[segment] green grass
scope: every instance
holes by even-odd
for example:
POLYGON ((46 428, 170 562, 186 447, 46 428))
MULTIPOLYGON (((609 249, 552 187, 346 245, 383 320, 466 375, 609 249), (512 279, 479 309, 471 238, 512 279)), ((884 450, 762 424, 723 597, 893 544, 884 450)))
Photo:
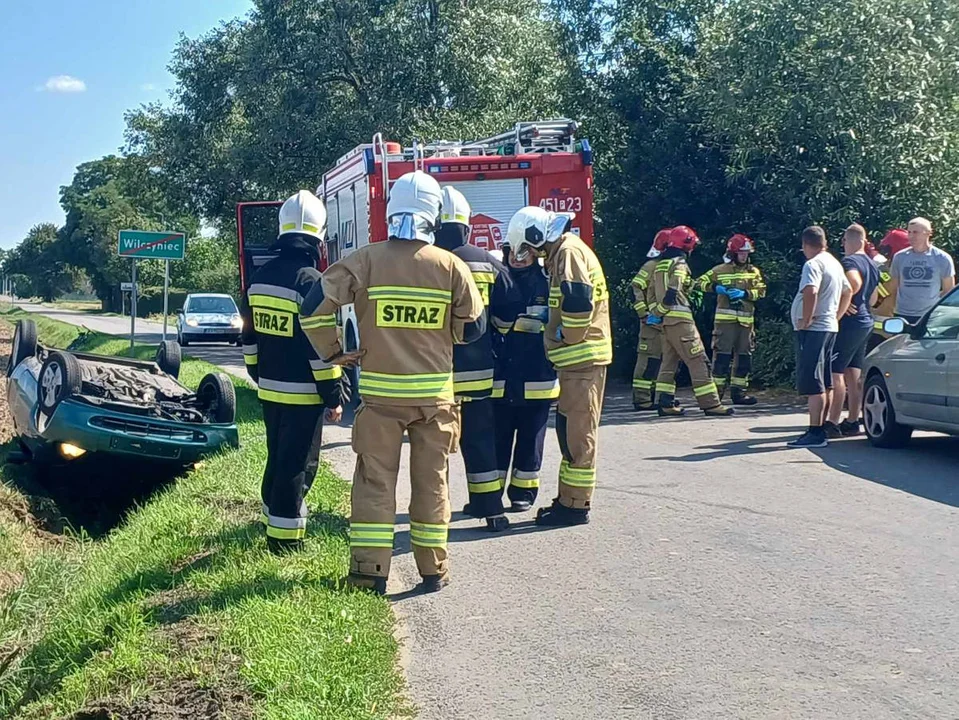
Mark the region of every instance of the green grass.
POLYGON ((39 339, 43 344, 53 347, 67 347, 80 335, 81 329, 75 326, 64 323, 24 311, 9 305, 0 306, 0 321, 4 321, 13 326, 19 318, 30 318, 34 320, 37 326, 39 339))
MULTIPOLYGON (((252 389, 237 381, 241 448, 209 459, 131 512, 120 526, 98 541, 80 535, 58 543, 44 543, 0 513, 0 551, 31 545, 17 569, 23 581, 0 599, 0 717, 27 720, 65 717, 104 701, 134 704, 169 693, 179 683, 238 691, 257 719, 284 720, 392 718, 409 712, 403 700, 392 614, 385 600, 335 588, 349 566, 345 517, 346 485, 324 465, 310 494, 309 549, 295 557, 277 558, 266 552, 259 516, 258 488, 266 453, 259 404, 252 389), (2 664, 15 652, 5 671, 2 664)), ((127 353, 125 340, 90 334, 81 341, 84 350, 101 353, 127 353)), ((180 380, 192 386, 213 367, 197 360, 185 359, 180 380)), ((43 338, 68 336, 70 331, 44 323, 43 338)), ((152 358, 153 348, 137 347, 136 355, 152 358)))

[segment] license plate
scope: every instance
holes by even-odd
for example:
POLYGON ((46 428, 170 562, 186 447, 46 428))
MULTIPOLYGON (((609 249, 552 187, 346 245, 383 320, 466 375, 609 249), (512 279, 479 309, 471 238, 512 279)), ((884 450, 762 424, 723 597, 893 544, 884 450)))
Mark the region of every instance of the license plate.
POLYGON ((180 448, 166 444, 154 442, 149 440, 117 437, 111 438, 111 447, 116 450, 123 452, 134 453, 158 458, 175 459, 179 457, 180 453, 180 448))

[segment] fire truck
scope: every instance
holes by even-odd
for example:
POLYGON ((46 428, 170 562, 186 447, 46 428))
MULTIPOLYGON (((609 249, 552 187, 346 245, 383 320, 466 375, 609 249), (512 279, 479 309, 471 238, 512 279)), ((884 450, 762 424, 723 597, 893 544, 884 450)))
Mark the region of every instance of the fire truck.
MULTIPOLYGON (((387 240, 386 208, 389 188, 401 175, 419 169, 433 176, 441 186, 452 185, 466 197, 472 209, 470 242, 489 251, 498 250, 504 241, 508 224, 514 213, 526 205, 537 205, 551 211, 576 213, 572 230, 590 245, 593 240, 593 190, 592 153, 588 139, 576 139, 577 124, 570 119, 561 119, 535 122, 521 122, 506 132, 474 141, 415 142, 410 148, 383 139, 381 133, 345 154, 323 176, 315 194, 323 200, 328 212, 327 241, 321 251, 320 270, 370 243, 387 240)), ((255 269, 273 257, 269 249, 275 238, 280 202, 241 202, 237 208, 237 219, 241 282, 244 292, 255 269)), ((351 305, 342 309, 340 321, 346 351, 359 348, 358 325, 351 305)))

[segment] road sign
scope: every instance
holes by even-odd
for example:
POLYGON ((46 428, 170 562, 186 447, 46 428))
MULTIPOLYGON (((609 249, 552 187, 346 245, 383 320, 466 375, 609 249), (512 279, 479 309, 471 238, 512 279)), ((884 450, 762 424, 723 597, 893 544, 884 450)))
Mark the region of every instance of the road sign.
POLYGON ((121 282, 121 292, 133 292, 134 287, 132 282, 121 282))
POLYGON ((185 256, 185 234, 172 231, 153 232, 134 230, 121 230, 119 234, 118 247, 118 254, 122 257, 144 259, 182 260, 185 256))

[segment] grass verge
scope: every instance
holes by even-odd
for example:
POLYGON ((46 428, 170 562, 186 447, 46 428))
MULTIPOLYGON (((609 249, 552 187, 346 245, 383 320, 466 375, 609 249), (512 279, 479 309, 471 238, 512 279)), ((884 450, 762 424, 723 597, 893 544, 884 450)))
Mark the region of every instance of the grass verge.
MULTIPOLYGON (((172 707, 192 718, 303 720, 346 718, 392 718, 410 713, 402 699, 392 615, 385 600, 334 588, 347 569, 348 545, 344 517, 346 485, 324 465, 312 489, 308 551, 280 559, 266 553, 258 516, 258 488, 266 453, 259 404, 252 389, 237 381, 238 416, 242 448, 216 456, 144 498, 112 530, 96 540, 79 528, 67 528, 64 536, 38 536, 25 519, 0 507, 0 553, 18 552, 18 566, 0 571, 10 573, 5 588, 0 579, 0 717, 22 720, 58 719, 162 718, 172 707)), ((39 329, 44 341, 71 339, 88 352, 127 354, 125 340, 89 333, 76 340, 75 331, 45 321, 39 329)), ((185 385, 195 385, 212 366, 187 358, 180 376, 185 385)), ((4 469, 5 495, 16 495, 29 471, 4 469)), ((137 347, 136 354, 151 358, 154 348, 137 347)), ((137 478, 110 478, 121 486, 137 478)), ((55 478, 56 485, 73 478, 55 478)))

